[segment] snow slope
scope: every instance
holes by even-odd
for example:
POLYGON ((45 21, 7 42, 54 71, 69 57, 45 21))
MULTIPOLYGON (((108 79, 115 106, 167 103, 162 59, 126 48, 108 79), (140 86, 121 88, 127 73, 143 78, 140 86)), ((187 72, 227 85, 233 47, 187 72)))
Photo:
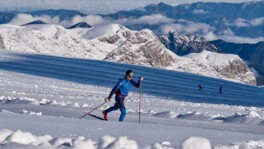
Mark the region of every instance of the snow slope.
POLYGON ((144 92, 150 94, 161 96, 165 96, 173 98, 177 98, 180 100, 188 101, 217 103, 241 105, 260 106, 264 105, 263 101, 264 97, 263 89, 249 85, 241 85, 240 83, 236 83, 219 79, 215 79, 198 75, 188 73, 172 71, 168 70, 156 69, 148 67, 142 67, 134 65, 123 64, 96 60, 79 59, 40 55, 17 53, 11 53, 7 51, 1 50, 1 59, 0 69, 5 70, 19 72, 35 75, 77 82, 110 87, 119 79, 128 68, 135 70, 135 72, 141 72, 135 76, 137 77, 141 74, 147 77, 144 84, 144 92), (198 91, 198 84, 203 85, 203 92, 198 91), (223 88, 223 94, 219 95, 219 87, 221 84, 223 88))
MULTIPOLYGON (((0 33, 3 38, 6 49, 10 50, 21 51, 45 54, 70 57, 94 59, 141 65, 168 69, 194 73, 212 77, 220 78, 255 85, 256 81, 254 74, 250 72, 245 63, 238 57, 234 55, 229 59, 226 58, 220 61, 214 61, 210 66, 203 62, 208 59, 196 59, 180 57, 166 48, 160 41, 156 35, 151 30, 134 31, 117 24, 108 24, 94 27, 89 29, 85 28, 66 29, 59 25, 46 24, 42 25, 30 25, 26 26, 2 25, 0 27, 0 33), (219 66, 211 65, 213 64, 217 64, 219 66)), ((216 57, 223 57, 221 54, 211 53, 216 57)), ((213 59, 209 60, 212 62, 213 59)))
MULTIPOLYGON (((164 148, 189 149, 193 147, 198 148, 202 146, 206 149, 212 146, 216 149, 253 148, 263 149, 264 128, 263 88, 242 84, 186 73, 124 64, 93 60, 67 58, 51 56, 16 53, 5 51, 0 51, 0 91, 2 96, 0 100, 0 148, 10 149, 15 148, 73 148, 77 149, 88 148, 147 148, 160 149, 164 148), (126 100, 126 105, 128 113, 124 123, 118 123, 119 111, 109 114, 109 121, 105 122, 88 116, 83 119, 79 119, 83 112, 88 111, 100 104, 110 91, 112 87, 128 68, 135 70, 135 80, 141 73, 144 77, 143 88, 141 124, 138 124, 138 104, 139 90, 134 88, 126 100), (219 83, 224 87, 222 95, 218 93, 219 83), (197 83, 202 83, 203 91, 198 91, 197 83)), ((93 113, 94 115, 101 116, 101 110, 108 108, 114 102, 110 102, 93 113)))

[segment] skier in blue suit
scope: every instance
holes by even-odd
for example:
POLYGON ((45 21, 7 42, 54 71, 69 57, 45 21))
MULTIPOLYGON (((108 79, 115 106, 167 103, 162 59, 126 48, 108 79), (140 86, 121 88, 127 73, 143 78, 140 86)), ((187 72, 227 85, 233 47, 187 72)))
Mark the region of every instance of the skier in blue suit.
POLYGON ((111 97, 112 99, 113 94, 116 94, 115 98, 115 102, 114 106, 111 107, 103 111, 104 119, 108 121, 107 114, 110 112, 120 109, 121 113, 119 120, 120 122, 124 121, 124 119, 126 115, 126 109, 124 104, 124 100, 127 96, 130 90, 132 85, 138 88, 141 86, 141 81, 142 83, 143 77, 141 76, 139 77, 138 82, 136 82, 132 79, 133 77, 133 71, 131 70, 127 70, 124 78, 119 80, 119 81, 112 90, 107 98, 105 98, 105 102, 110 101, 111 97))

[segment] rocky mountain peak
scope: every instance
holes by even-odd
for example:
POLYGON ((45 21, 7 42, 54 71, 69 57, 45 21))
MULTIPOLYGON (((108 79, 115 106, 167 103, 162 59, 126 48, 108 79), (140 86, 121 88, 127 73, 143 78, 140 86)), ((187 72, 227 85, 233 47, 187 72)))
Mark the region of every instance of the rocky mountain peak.
POLYGON ((34 21, 27 23, 21 26, 31 25, 42 24, 46 24, 46 23, 40 20, 35 20, 37 21, 34 21))
POLYGON ((152 31, 146 29, 138 32, 139 31, 134 31, 126 32, 126 37, 127 39, 121 45, 111 52, 109 53, 105 59, 106 60, 121 62, 126 63, 142 65, 146 66, 159 67, 166 67, 171 66, 173 62, 174 62, 179 58, 164 47, 157 37, 152 31))
POLYGON ((77 23, 67 28, 67 29, 80 28, 91 28, 91 25, 87 24, 89 23, 84 22, 81 22, 77 23))
POLYGON ((179 33, 175 32, 171 32, 166 35, 161 36, 160 39, 164 46, 172 51, 178 55, 182 56, 191 53, 198 53, 204 50, 215 52, 219 51, 218 50, 217 48, 203 37, 201 37, 194 35, 180 35, 179 33))

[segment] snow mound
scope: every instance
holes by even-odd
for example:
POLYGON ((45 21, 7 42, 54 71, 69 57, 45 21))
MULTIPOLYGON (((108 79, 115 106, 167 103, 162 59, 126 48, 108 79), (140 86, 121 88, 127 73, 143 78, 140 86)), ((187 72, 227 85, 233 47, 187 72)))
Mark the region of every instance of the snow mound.
POLYGON ((183 56, 187 58, 196 59, 200 61, 200 62, 207 63, 210 65, 219 66, 224 66, 229 63, 228 62, 229 60, 235 57, 239 57, 238 56, 231 54, 221 54, 208 51, 205 50, 200 53, 192 53, 185 56, 183 56))
POLYGON ((27 104, 31 103, 35 104, 35 99, 31 98, 23 97, 19 97, 19 98, 7 96, 8 97, 4 96, 1 96, 0 99, 0 103, 5 104, 12 104, 16 103, 23 104, 27 104))
POLYGON ((183 141, 181 145, 181 149, 210 149, 212 148, 211 145, 210 141, 206 138, 202 137, 189 137, 187 138, 183 141))
MULTIPOLYGON (((83 107, 88 107, 90 106, 85 103, 81 105, 77 102, 73 103, 69 101, 62 101, 50 100, 45 98, 41 99, 30 98, 26 97, 19 97, 1 96, 0 99, 0 103, 5 104, 26 104, 43 105, 54 105, 61 106, 78 107, 76 108, 83 107)), ((30 112, 29 111, 23 111, 24 114, 30 114, 30 112)), ((31 114, 37 114, 41 115, 41 114, 34 112, 36 113, 32 113, 32 111, 31 114)))
POLYGON ((30 115, 34 115, 41 116, 42 114, 42 112, 38 112, 30 111, 23 109, 22 112, 23 114, 30 115))
POLYGON ((2 129, 1 131, 0 129, 0 142, 4 142, 6 138, 12 134, 12 131, 6 129, 2 129))
POLYGON ((198 112, 194 111, 195 112, 189 112, 185 114, 181 114, 177 116, 177 118, 184 119, 199 120, 209 120, 212 118, 209 116, 207 116, 198 112))
POLYGON ((220 146, 215 146, 214 149, 264 149, 264 140, 260 140, 256 141, 252 141, 244 142, 235 143, 231 145, 222 146, 218 145, 220 146))
POLYGON ((37 136, 30 134, 32 133, 27 132, 23 132, 19 130, 15 132, 14 132, 10 135, 3 141, 2 140, 1 144, 4 142, 9 142, 23 144, 27 144, 36 145, 36 146, 49 141, 53 138, 52 137, 48 135, 41 136, 37 136))
MULTIPOLYGON (((120 137, 116 139, 105 147, 107 149, 136 149, 138 148, 137 144, 134 140, 130 140, 126 137, 120 137)), ((108 141, 110 142, 109 139, 108 141)))
POLYGON ((6 129, 2 129, 1 131, 0 129, 0 148, 8 149, 19 148, 26 148, 30 149, 34 148, 49 149, 59 149, 63 148, 72 149, 138 149, 138 147, 137 143, 133 140, 128 139, 126 136, 122 137, 115 138, 110 136, 103 136, 103 137, 99 139, 99 142, 95 142, 89 139, 87 139, 81 136, 76 139, 66 138, 55 138, 53 139, 50 135, 36 136, 28 132, 23 132, 19 130, 18 130, 14 132, 11 131, 6 129))
POLYGON ((162 117, 167 118, 176 118, 177 116, 177 114, 175 112, 171 111, 164 111, 166 112, 162 112, 154 114, 154 116, 162 117))
POLYGON ((216 120, 222 120, 224 122, 228 123, 245 124, 258 125, 262 125, 263 121, 263 117, 262 117, 255 111, 251 111, 247 114, 236 113, 230 116, 224 117, 217 117, 213 119, 216 120))
MULTIPOLYGON (((100 138, 98 142, 93 141, 82 136, 73 139, 71 138, 62 138, 60 137, 56 138, 52 138, 50 135, 36 136, 28 132, 23 132, 19 130, 14 132, 11 131, 6 129, 2 129, 1 131, 0 129, 0 148, 9 149, 14 149, 18 148, 27 149, 60 149, 64 148, 71 149, 136 149, 140 148, 137 144, 137 142, 133 140, 128 139, 126 136, 116 138, 109 136, 104 136, 100 138)), ((156 143, 152 145, 147 145, 143 148, 145 149, 172 149, 171 144, 171 143, 166 141, 161 143, 156 143)))

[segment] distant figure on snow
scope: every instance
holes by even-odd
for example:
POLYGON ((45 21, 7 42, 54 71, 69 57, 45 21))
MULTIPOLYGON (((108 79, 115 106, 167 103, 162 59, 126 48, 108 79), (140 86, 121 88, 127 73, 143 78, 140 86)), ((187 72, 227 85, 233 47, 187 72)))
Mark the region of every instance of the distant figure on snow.
POLYGON ((202 86, 200 84, 198 86, 200 92, 202 90, 202 86))
POLYGON ((222 86, 220 86, 219 89, 219 93, 222 94, 222 86))
POLYGON ((132 79, 133 77, 133 71, 131 70, 127 70, 125 75, 124 78, 120 79, 118 82, 112 90, 107 98, 105 98, 105 102, 110 101, 110 100, 114 93, 115 95, 116 93, 115 98, 115 102, 114 106, 111 107, 107 109, 102 112, 105 120, 108 120, 107 114, 118 109, 121 111, 121 116, 120 114, 119 120, 120 122, 124 121, 124 119, 126 115, 126 109, 124 103, 124 99, 127 97, 128 93, 129 92, 132 85, 138 88, 141 86, 141 81, 142 83, 143 77, 141 76, 139 77, 138 82, 136 82, 132 79))

